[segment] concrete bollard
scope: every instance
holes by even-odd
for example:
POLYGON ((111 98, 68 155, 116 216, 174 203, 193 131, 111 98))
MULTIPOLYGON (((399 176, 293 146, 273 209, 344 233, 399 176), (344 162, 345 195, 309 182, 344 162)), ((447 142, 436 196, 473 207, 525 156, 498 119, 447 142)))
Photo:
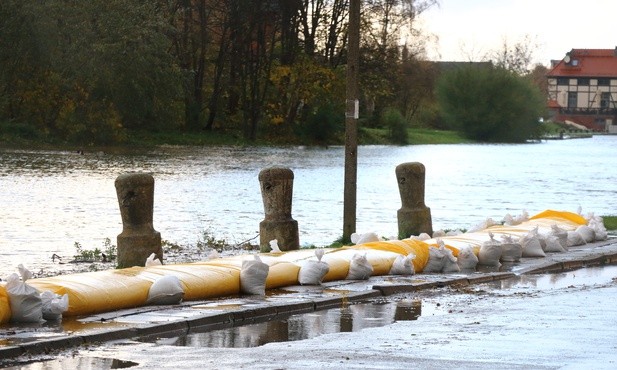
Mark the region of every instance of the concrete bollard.
POLYGON ((403 238, 407 238, 412 235, 418 235, 421 233, 433 234, 430 210, 425 204, 425 167, 422 163, 416 162, 410 162, 398 165, 395 170, 402 202, 402 207, 397 211, 398 223, 399 237, 403 238))
POLYGON ((117 255, 118 268, 137 266, 144 266, 147 258, 154 252, 162 262, 163 256, 160 233, 153 229, 154 178, 150 175, 143 173, 127 173, 117 177, 115 184, 123 226, 123 232, 117 236, 117 255))
POLYGON ((265 218, 260 224, 260 248, 261 252, 268 252, 271 250, 269 242, 275 239, 278 241, 278 245, 282 251, 293 250, 299 249, 299 243, 298 222, 291 217, 293 185, 294 174, 291 169, 278 167, 270 167, 262 170, 259 174, 259 178, 265 213, 265 218))

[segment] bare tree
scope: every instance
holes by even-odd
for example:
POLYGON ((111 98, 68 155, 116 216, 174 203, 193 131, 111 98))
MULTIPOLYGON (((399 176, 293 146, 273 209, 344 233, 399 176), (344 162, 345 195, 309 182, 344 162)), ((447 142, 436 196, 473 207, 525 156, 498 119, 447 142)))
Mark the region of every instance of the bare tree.
POLYGON ((505 35, 502 39, 502 43, 501 48, 490 51, 485 58, 491 60, 497 66, 521 75, 527 75, 533 67, 532 62, 535 53, 538 48, 538 44, 533 37, 526 35, 523 38, 517 41, 512 44, 505 35))

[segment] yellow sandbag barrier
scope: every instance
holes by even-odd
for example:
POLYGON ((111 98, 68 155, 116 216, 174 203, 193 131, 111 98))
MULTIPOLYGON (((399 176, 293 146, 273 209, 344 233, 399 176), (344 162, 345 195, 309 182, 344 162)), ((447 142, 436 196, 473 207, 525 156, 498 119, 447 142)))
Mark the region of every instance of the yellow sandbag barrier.
MULTIPOLYGON (((266 279, 266 289, 270 289, 297 284, 298 280, 298 274, 300 266, 290 261, 283 260, 275 254, 259 254, 261 260, 269 266, 268 275, 266 279)), ((235 268, 238 272, 238 288, 240 283, 239 276, 242 266, 242 261, 254 259, 253 255, 242 255, 240 256, 235 256, 210 260, 205 262, 200 262, 195 264, 202 266, 225 266, 235 268)), ((277 254, 282 255, 283 253, 277 254)))
POLYGON ((191 300, 204 299, 236 294, 240 291, 240 269, 231 265, 209 265, 204 263, 180 264, 154 266, 150 266, 144 269, 139 273, 138 277, 143 279, 152 283, 157 279, 167 275, 171 275, 175 276, 179 279, 184 291, 184 300, 191 300))
MULTIPOLYGON (((243 260, 254 259, 254 255, 247 254, 193 263, 127 268, 28 280, 28 284, 42 292, 47 290, 60 295, 69 294, 69 307, 64 316, 85 315, 145 305, 151 285, 161 277, 172 275, 178 278, 184 291, 184 300, 198 300, 239 294, 241 290, 240 275, 243 260)), ((323 262, 328 263, 329 271, 323 278, 323 282, 346 279, 352 259, 356 254, 365 255, 373 270, 373 275, 387 275, 398 255, 414 254, 413 264, 416 272, 422 272, 429 259, 429 248, 437 247, 437 239, 422 241, 406 239, 372 242, 359 245, 339 248, 324 248, 323 262)), ((552 226, 556 225, 565 230, 573 230, 587 222, 584 218, 574 213, 548 210, 532 217, 527 221, 515 226, 493 226, 479 231, 440 238, 456 257, 461 248, 471 247, 477 255, 480 246, 490 239, 489 232, 494 234, 496 239, 500 235, 523 236, 536 227, 541 231, 550 232, 552 226)), ((305 261, 316 260, 315 249, 304 249, 295 251, 259 254, 260 259, 270 267, 266 282, 267 289, 298 284, 298 274, 305 261)), ((0 324, 9 321, 11 316, 9 299, 5 287, 0 284, 0 324)))
POLYGON ((69 307, 64 316, 82 315, 141 306, 145 304, 150 286, 152 282, 136 276, 146 268, 142 267, 131 267, 131 268, 66 275, 37 279, 29 279, 27 283, 42 292, 47 290, 60 295, 69 294, 69 307))
POLYGON ((578 214, 570 212, 564 211, 546 210, 534 216, 530 217, 530 220, 551 219, 562 223, 565 221, 570 221, 578 226, 587 224, 587 220, 582 216, 578 214))
POLYGON ((0 325, 9 321, 11 316, 11 311, 9 302, 8 298, 8 294, 4 285, 0 285, 0 325))
MULTIPOLYGON (((496 225, 480 230, 466 233, 454 236, 445 236, 440 238, 446 246, 459 250, 465 247, 472 247, 473 251, 477 255, 482 244, 490 240, 490 233, 492 233, 495 239, 500 241, 502 235, 507 235, 518 238, 522 237, 526 235, 537 227, 540 233, 550 233, 555 225, 567 231, 574 231, 578 226, 587 224, 585 218, 575 213, 563 211, 546 210, 517 225, 496 225)), ((437 247, 437 238, 425 241, 433 247, 437 247)))
MULTIPOLYGON (((399 254, 399 253, 392 252, 385 250, 380 250, 368 248, 362 248, 363 245, 358 245, 357 248, 351 247, 343 247, 332 251, 329 255, 335 255, 347 261, 349 266, 353 257, 357 254, 366 256, 373 269, 372 275, 387 275, 394 261, 399 254)), ((346 268, 348 273, 349 267, 346 268)))
MULTIPOLYGON (((414 269, 417 272, 421 272, 428 261, 429 255, 429 244, 422 241, 410 239, 405 239, 403 240, 395 240, 371 242, 349 247, 357 250, 370 249, 380 250, 393 252, 405 256, 409 254, 414 254, 415 258, 413 259, 414 269)), ((391 267, 393 260, 390 264, 391 267)))

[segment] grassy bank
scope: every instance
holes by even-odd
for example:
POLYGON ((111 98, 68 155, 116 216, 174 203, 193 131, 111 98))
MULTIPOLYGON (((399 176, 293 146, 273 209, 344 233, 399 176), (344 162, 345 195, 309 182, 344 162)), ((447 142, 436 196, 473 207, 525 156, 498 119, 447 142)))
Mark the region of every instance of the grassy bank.
POLYGON ((617 216, 602 216, 604 223, 605 226, 608 231, 617 231, 617 216))
MULTIPOLYGON (((274 136, 259 139, 255 141, 248 141, 238 131, 185 131, 176 130, 155 132, 147 131, 128 131, 125 142, 108 145, 112 147, 155 147, 161 145, 230 146, 266 146, 289 145, 344 145, 344 134, 327 143, 308 143, 299 137, 285 138, 274 136)), ((0 145, 5 147, 22 148, 56 149, 75 150, 91 150, 101 146, 93 146, 82 143, 61 141, 51 136, 27 130, 20 130, 19 125, 4 123, 0 123, 0 145)), ((457 132, 422 128, 408 128, 407 132, 409 144, 453 144, 470 142, 461 137, 457 132)), ((358 134, 359 145, 394 145, 391 140, 389 130, 380 128, 360 128, 358 134)))

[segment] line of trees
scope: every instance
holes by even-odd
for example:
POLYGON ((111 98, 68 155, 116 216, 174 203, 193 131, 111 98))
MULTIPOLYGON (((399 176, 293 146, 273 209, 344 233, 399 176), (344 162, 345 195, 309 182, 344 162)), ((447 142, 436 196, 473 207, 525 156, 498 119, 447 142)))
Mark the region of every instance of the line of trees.
MULTIPOLYGON (((343 122, 348 0, 99 0, 81 1, 59 0, 3 0, 0 5, 0 121, 15 123, 26 133, 47 135, 74 142, 104 144, 122 142, 131 130, 235 130, 249 140, 268 135, 282 137, 305 135, 308 140, 328 140, 328 135, 336 135, 335 122, 343 122)), ((424 36, 413 26, 419 14, 436 4, 436 0, 364 0, 362 12, 361 48, 361 90, 364 116, 376 116, 387 107, 395 107, 407 118, 416 114, 425 99, 432 94, 432 65, 423 60, 424 36)))

